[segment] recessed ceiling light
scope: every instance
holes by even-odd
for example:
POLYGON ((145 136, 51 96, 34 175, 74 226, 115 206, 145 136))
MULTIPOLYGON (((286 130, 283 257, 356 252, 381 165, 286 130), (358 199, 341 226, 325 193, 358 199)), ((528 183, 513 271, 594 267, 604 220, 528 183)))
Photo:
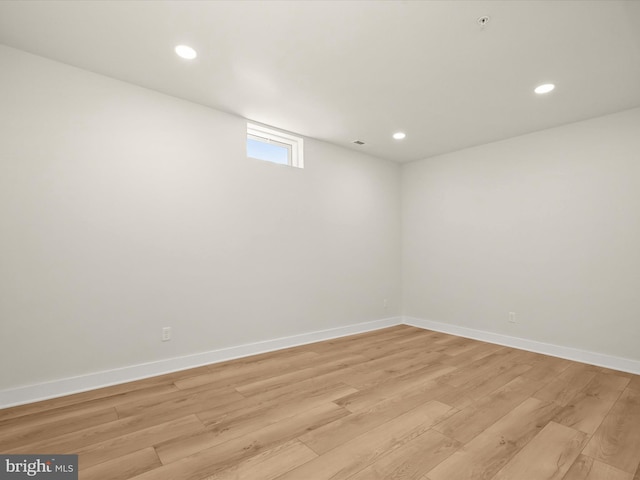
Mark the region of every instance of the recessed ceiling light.
POLYGON ((175 50, 176 54, 182 58, 192 60, 190 59, 194 59, 197 57, 197 53, 193 48, 186 45, 179 45, 175 47, 175 50))
POLYGON ((397 132, 393 134, 393 138, 397 140, 401 140, 405 138, 406 136, 407 135, 403 132, 397 132))
POLYGON ((535 90, 534 90, 536 94, 543 94, 548 93, 555 89, 555 85, 553 84, 542 84, 535 88, 535 90))

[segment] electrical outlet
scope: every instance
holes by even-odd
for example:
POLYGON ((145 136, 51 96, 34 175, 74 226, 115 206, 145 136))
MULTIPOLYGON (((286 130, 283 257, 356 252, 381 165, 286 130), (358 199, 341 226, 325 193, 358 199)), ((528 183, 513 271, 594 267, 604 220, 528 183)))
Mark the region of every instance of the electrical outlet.
POLYGON ((517 323, 516 320, 516 313, 514 312, 509 312, 508 317, 508 322, 511 323, 517 323))
POLYGON ((387 300, 386 297, 383 301, 383 308, 388 308, 389 304, 388 298, 387 300))
POLYGON ((162 340, 163 342, 170 341, 171 339, 171 327, 163 327, 162 330, 162 340))

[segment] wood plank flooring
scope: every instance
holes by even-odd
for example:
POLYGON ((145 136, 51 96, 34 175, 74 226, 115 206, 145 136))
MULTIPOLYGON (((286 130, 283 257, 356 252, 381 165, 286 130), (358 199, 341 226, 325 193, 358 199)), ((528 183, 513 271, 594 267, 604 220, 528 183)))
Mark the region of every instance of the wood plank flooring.
POLYGON ((466 480, 640 480, 640 376, 405 326, 395 327, 231 361, 47 401, 0 410, 0 453, 79 454, 80 479, 89 480, 466 480))

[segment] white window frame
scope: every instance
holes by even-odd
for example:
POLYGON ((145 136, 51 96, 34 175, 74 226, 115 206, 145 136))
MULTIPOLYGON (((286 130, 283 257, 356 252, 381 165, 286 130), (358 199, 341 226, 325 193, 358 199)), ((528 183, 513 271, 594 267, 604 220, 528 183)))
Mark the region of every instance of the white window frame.
POLYGON ((247 122, 247 138, 262 142, 276 145, 287 148, 288 152, 288 165, 297 168, 304 168, 304 157, 303 153, 304 147, 303 138, 282 131, 247 122))

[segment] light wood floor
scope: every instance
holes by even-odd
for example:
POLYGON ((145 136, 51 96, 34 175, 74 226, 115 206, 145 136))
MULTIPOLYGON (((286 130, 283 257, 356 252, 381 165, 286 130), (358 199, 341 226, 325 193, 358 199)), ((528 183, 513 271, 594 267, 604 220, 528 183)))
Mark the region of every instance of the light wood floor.
POLYGON ((395 480, 640 480, 640 376, 624 373, 405 326, 397 327, 247 358, 0 411, 0 453, 78 453, 81 480, 195 480, 313 480, 318 479, 395 480))

